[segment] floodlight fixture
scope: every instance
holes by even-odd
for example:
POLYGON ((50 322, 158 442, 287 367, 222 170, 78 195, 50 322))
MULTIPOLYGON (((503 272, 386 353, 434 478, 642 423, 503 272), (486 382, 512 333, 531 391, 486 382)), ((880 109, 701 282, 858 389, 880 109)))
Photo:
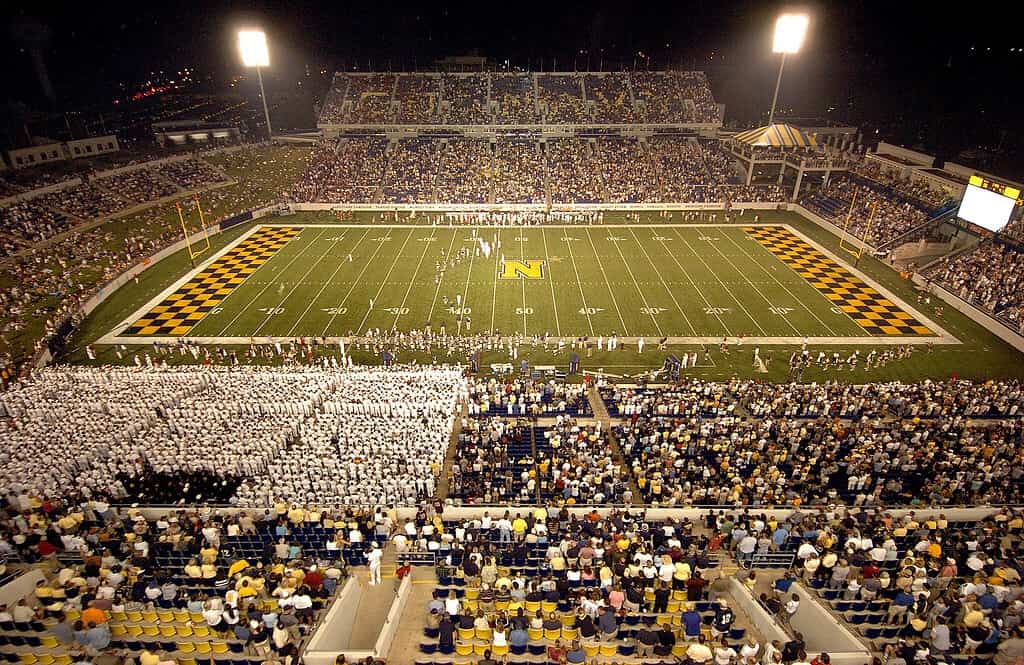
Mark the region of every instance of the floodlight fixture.
POLYGON ((238 45, 243 64, 247 67, 256 67, 262 102, 268 134, 268 139, 272 139, 272 130, 262 77, 261 68, 269 66, 269 51, 265 33, 261 30, 247 29, 238 31, 238 45))
POLYGON ((805 14, 782 14, 776 20, 773 47, 773 53, 792 54, 799 52, 807 32, 809 17, 805 14))

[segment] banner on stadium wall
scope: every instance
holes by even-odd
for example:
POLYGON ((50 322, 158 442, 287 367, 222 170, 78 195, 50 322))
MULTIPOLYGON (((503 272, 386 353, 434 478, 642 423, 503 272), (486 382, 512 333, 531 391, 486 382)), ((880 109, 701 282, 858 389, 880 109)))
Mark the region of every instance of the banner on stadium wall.
POLYGON ((235 226, 253 219, 253 215, 252 211, 247 211, 228 218, 219 224, 220 230, 223 231, 235 226))

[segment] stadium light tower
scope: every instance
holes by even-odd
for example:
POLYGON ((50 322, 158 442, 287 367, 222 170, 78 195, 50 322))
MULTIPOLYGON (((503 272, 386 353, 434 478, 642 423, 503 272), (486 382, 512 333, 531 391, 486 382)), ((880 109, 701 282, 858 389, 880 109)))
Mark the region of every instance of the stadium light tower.
POLYGON ((262 79, 261 68, 269 66, 269 53, 265 33, 261 30, 239 30, 238 35, 238 45, 243 64, 247 67, 255 67, 257 72, 262 102, 268 134, 268 138, 272 138, 272 131, 267 103, 262 79))
POLYGON ((772 124, 785 63, 787 55, 799 52, 807 32, 809 17, 805 14, 782 14, 776 20, 773 45, 773 52, 782 54, 779 70, 769 117, 768 124, 772 124))

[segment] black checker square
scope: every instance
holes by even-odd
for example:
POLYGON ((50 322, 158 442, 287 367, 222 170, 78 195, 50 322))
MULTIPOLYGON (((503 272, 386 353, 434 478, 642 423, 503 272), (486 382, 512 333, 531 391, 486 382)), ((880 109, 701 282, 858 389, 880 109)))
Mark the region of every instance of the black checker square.
POLYGON ((882 336, 933 335, 933 331, 869 285, 786 228, 775 226, 745 227, 744 231, 804 278, 817 290, 848 315, 870 335, 882 336))
POLYGON ((184 336, 250 275, 266 262, 302 230, 296 227, 261 227, 156 305, 129 326, 122 334, 136 336, 184 336))

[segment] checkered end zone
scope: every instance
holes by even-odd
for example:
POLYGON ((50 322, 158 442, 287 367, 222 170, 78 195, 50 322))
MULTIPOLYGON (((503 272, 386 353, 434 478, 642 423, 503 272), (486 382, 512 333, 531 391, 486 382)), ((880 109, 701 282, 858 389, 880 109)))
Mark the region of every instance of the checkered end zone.
POLYGON ((857 277, 784 227, 748 227, 743 230, 759 242, 783 262, 792 268, 839 308, 850 315, 864 330, 873 335, 891 336, 912 335, 933 335, 933 331, 857 277))
POLYGON ((287 227, 262 227, 199 273, 133 323, 124 331, 123 335, 152 336, 181 336, 186 334, 208 313, 227 297, 232 291, 294 237, 299 233, 300 229, 287 227))

